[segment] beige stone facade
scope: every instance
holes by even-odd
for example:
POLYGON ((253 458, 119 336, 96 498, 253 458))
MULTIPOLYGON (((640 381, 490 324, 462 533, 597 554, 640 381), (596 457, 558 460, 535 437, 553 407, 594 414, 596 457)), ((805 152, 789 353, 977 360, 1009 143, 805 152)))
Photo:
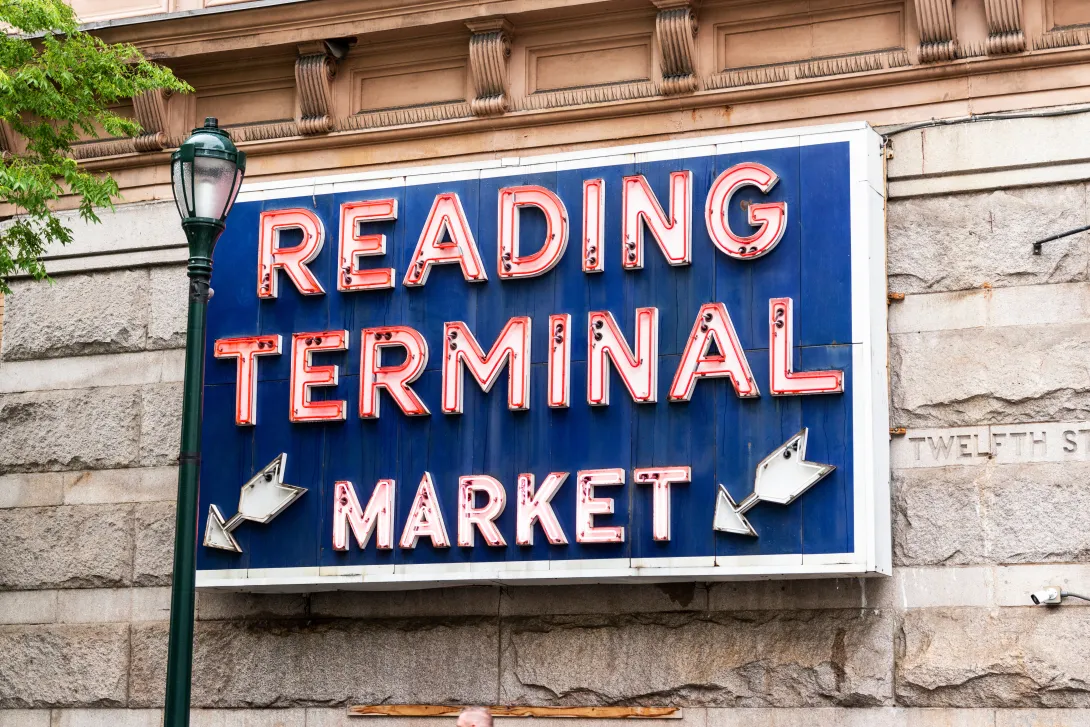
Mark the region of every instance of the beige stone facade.
MULTIPOLYGON (((147 131, 137 139, 89 140, 78 149, 85 165, 114 173, 127 200, 98 227, 73 220, 77 241, 46 256, 55 285, 16 280, 4 306, 0 358, 0 727, 150 727, 161 723, 185 322, 185 246, 169 191, 168 153, 204 115, 218 115, 250 157, 248 179, 268 181, 434 162, 516 157, 588 146, 860 119, 887 133, 887 236, 890 306, 891 428, 893 499, 893 578, 703 584, 488 587, 381 593, 199 594, 194 679, 194 724, 203 727, 326 727, 364 723, 346 712, 352 704, 664 705, 682 707, 680 727, 1077 727, 1090 724, 1090 611, 1073 600, 1054 610, 1030 606, 1028 594, 1050 584, 1090 592, 1090 235, 1060 239, 1033 256, 1033 240, 1090 223, 1090 98, 1090 3, 1083 0, 604 0, 325 0, 233 3, 211 0, 80 0, 76 10, 105 39, 134 42, 192 83, 195 95, 135 100, 130 109, 147 131), (960 444, 997 433, 1023 445, 995 457, 965 456, 960 444), (966 119, 1006 111, 1012 118, 966 119)), ((446 718, 370 717, 385 726, 432 727, 446 718)), ((575 720, 574 724, 618 727, 612 720, 575 720)))

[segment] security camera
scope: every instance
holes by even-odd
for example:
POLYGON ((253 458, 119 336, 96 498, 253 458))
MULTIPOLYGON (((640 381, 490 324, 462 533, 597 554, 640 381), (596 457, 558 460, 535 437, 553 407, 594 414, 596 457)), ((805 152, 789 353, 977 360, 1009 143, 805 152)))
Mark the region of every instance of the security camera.
POLYGON ((1036 605, 1060 605, 1062 601, 1063 591, 1058 587, 1052 586, 1040 591, 1035 592, 1030 595, 1032 602, 1036 605))

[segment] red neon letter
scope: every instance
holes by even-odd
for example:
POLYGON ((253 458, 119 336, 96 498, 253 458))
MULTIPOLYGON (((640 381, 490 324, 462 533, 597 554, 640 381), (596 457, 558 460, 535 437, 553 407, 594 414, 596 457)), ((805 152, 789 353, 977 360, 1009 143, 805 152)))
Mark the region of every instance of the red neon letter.
POLYGON ((559 262, 567 246, 569 224, 566 208, 558 196, 544 187, 532 185, 503 188, 499 191, 498 248, 498 273, 500 278, 521 278, 539 276, 550 270, 559 262), (520 207, 534 206, 544 213, 547 224, 545 242, 537 253, 524 256, 520 255, 520 231, 519 227, 520 207))
POLYGON ((382 199, 342 204, 341 209, 341 228, 339 257, 338 290, 343 291, 386 289, 394 287, 395 270, 391 268, 362 270, 358 268, 359 258, 365 256, 380 256, 386 254, 386 236, 382 234, 362 234, 360 228, 362 222, 388 221, 397 219, 397 199, 382 199))
POLYGON ((611 498, 594 498, 594 487, 623 485, 625 481, 625 471, 618 468, 580 471, 577 473, 578 487, 576 506, 576 515, 577 543, 617 543, 624 542, 624 526, 594 527, 594 515, 613 514, 615 501, 611 498))
POLYGON ((729 377, 739 397, 759 397, 759 391, 725 305, 721 303, 709 303, 702 306, 681 358, 669 395, 670 401, 687 401, 691 398, 696 382, 700 378, 729 377), (713 342, 718 349, 718 353, 710 354, 709 350, 713 342))
POLYGON ((324 226, 320 218, 310 210, 299 208, 261 212, 260 216, 258 298, 278 298, 278 269, 286 272, 301 294, 308 295, 319 295, 324 293, 322 286, 306 265, 315 259, 323 247, 325 234, 324 226), (281 231, 298 228, 303 234, 303 240, 299 245, 288 248, 280 248, 279 243, 281 231))
POLYGON ((417 394, 408 386, 424 372, 428 358, 428 347, 424 338, 415 330, 405 325, 364 329, 362 333, 359 414, 361 418, 378 418, 380 411, 379 389, 385 388, 403 412, 410 416, 429 415, 429 410, 417 394), (400 365, 383 367, 381 362, 382 350, 390 347, 400 347, 405 349, 405 359, 400 365))
POLYGON ((672 484, 687 483, 691 481, 691 467, 642 468, 634 470, 634 481, 638 483, 649 484, 653 486, 652 514, 653 526, 653 539, 657 541, 669 541, 671 537, 670 497, 672 484))
POLYGON ((410 510, 399 544, 402 549, 415 549, 420 537, 425 536, 429 537, 434 548, 449 548, 450 543, 434 486, 431 474, 425 471, 410 510))
POLYGON ((350 527, 361 550, 365 548, 373 532, 377 530, 376 549, 387 550, 393 549, 394 528, 395 484, 393 480, 381 479, 377 483, 365 510, 361 507, 352 483, 348 481, 335 481, 333 528, 333 549, 339 551, 349 550, 348 531, 350 527))
POLYGON ((471 282, 488 280, 485 270, 458 195, 453 193, 437 194, 402 283, 406 286, 423 286, 426 282, 432 265, 458 262, 461 267, 464 278, 471 282), (450 241, 443 241, 445 231, 450 236, 450 241))
POLYGON ((548 373, 548 406, 554 408, 565 408, 569 406, 570 400, 570 369, 571 359, 569 334, 571 327, 571 314, 556 314, 549 317, 550 335, 548 373))
POLYGON ((706 209, 706 223, 712 241, 722 252, 737 259, 752 259, 760 257, 771 251, 781 239, 786 229, 787 219, 787 202, 751 204, 748 209, 748 224, 759 228, 756 233, 747 237, 740 236, 731 231, 727 219, 727 214, 731 198, 738 189, 747 186, 756 186, 766 195, 778 181, 778 176, 769 168, 757 163, 741 163, 723 172, 714 182, 709 193, 706 209))
POLYGON ((657 395, 658 308, 636 308, 636 355, 628 346, 611 313, 607 311, 598 311, 589 313, 588 342, 588 403, 595 406, 603 406, 609 404, 609 366, 607 356, 616 368, 631 396, 637 403, 655 403, 657 395))
POLYGON ((551 501, 568 476, 567 472, 553 472, 546 477, 540 488, 535 491, 535 479, 533 474, 525 473, 518 476, 518 498, 516 518, 516 543, 521 546, 532 546, 534 539, 534 522, 539 522, 549 542, 555 545, 569 543, 551 505, 551 501))
POLYGON ((605 235, 604 224, 605 217, 604 210, 604 203, 605 181, 601 179, 584 180, 583 195, 583 249, 582 268, 585 273, 602 272, 604 268, 603 244, 605 235))
POLYGON ((643 175, 625 177, 623 181, 622 211, 622 237, 625 246, 622 262, 624 269, 642 269, 644 260, 644 223, 650 228, 669 264, 675 266, 691 264, 692 238, 691 230, 692 210, 692 171, 671 172, 670 179, 670 217, 666 216, 643 175))
POLYGON ((506 542, 494 522, 502 513, 506 504, 506 493, 501 483, 492 477, 479 475, 477 476, 464 476, 459 479, 458 545, 462 547, 473 547, 475 543, 475 527, 479 529, 485 541, 491 547, 506 547, 506 542), (475 507, 475 495, 479 492, 484 493, 488 499, 485 505, 479 508, 475 507))
POLYGON ((237 358, 236 394, 235 415, 236 424, 240 426, 250 426, 256 424, 257 370, 257 356, 280 355, 282 351, 282 339, 279 334, 271 335, 217 339, 214 345, 214 357, 219 358, 237 358))
POLYGON ((793 303, 791 298, 770 299, 769 335, 770 339, 770 391, 773 396, 831 393, 843 393, 843 371, 835 370, 801 372, 793 373, 793 303))
POLYGON ((290 379, 290 422, 301 422, 340 421, 345 419, 346 405, 344 400, 311 401, 312 387, 325 386, 336 386, 339 379, 337 365, 312 366, 312 357, 315 352, 346 350, 348 334, 345 330, 328 331, 293 334, 292 359, 290 379))
POLYGON ((530 317, 516 317, 510 319, 486 356, 464 322, 447 322, 444 327, 444 336, 447 347, 442 368, 443 400, 442 407, 445 414, 460 414, 463 410, 463 383, 462 366, 463 362, 483 391, 488 392, 496 381, 504 364, 509 363, 508 407, 512 410, 524 410, 529 408, 531 326, 530 317))

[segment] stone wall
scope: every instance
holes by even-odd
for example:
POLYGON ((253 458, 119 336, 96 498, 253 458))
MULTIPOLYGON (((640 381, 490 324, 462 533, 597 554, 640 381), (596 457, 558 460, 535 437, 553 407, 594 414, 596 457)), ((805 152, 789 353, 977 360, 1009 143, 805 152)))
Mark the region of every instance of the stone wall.
MULTIPOLYGON (((198 727, 328 727, 362 723, 346 717, 345 705, 356 703, 507 703, 541 705, 677 705, 685 707, 680 727, 1066 727, 1090 725, 1090 611, 1075 601, 1055 610, 1030 606, 1027 593, 1053 583, 1090 591, 1090 456, 1065 451, 1056 432, 1077 432, 1090 409, 1090 235, 1055 242, 1033 257, 1032 240, 1089 222, 1088 185, 1070 182, 896 197, 887 209, 890 289, 907 295, 891 306, 892 425, 909 431, 893 440, 894 577, 879 579, 694 584, 478 588, 359 594, 265 595, 199 594, 193 696, 198 727), (959 448, 968 430, 998 431, 1001 424, 1027 427, 1026 451, 982 458, 959 448), (1063 422, 1038 449, 1040 422, 1063 422)), ((176 265, 60 275, 53 287, 18 281, 5 306, 0 380, 0 727, 158 726, 163 695, 184 318, 184 269, 176 265)), ((443 720, 371 718, 402 727, 432 727, 443 720)), ((914 157, 907 153, 891 162, 891 182, 914 157)), ((536 720, 548 727, 571 727, 573 721, 536 720)))

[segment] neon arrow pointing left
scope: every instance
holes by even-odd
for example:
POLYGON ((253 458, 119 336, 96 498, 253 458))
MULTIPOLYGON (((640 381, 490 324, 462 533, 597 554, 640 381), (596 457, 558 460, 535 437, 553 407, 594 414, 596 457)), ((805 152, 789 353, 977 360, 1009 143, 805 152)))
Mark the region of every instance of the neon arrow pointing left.
POLYGON ((203 546, 241 553, 242 549, 231 532, 246 520, 267 524, 305 493, 308 489, 284 483, 284 470, 286 466, 286 453, 282 453, 241 487, 238 512, 229 519, 225 519, 216 505, 210 505, 203 546))

